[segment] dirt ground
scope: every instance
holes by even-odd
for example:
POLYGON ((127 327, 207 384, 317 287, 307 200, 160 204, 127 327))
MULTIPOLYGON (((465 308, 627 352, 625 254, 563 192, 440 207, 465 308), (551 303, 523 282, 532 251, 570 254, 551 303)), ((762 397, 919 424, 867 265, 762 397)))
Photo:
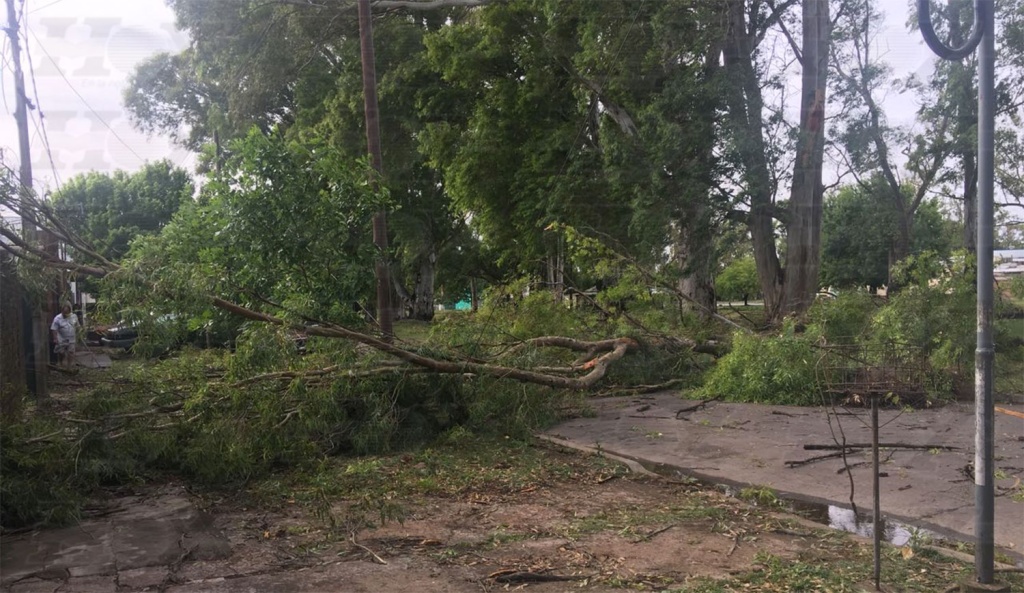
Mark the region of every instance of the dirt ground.
POLYGON ((259 513, 238 510, 217 513, 217 521, 232 544, 233 558, 216 563, 191 565, 175 575, 180 584, 170 591, 246 591, 250 577, 234 583, 209 582, 208 570, 223 574, 228 567, 249 574, 276 567, 264 585, 292 583, 296 571, 310 572, 301 578, 306 584, 291 590, 315 591, 336 579, 344 579, 346 591, 484 591, 517 588, 558 591, 573 588, 600 590, 678 587, 699 576, 720 578, 753 570, 759 551, 787 557, 808 544, 778 523, 760 524, 741 505, 713 494, 695 494, 689 486, 635 478, 605 478, 593 473, 563 482, 526 487, 519 491, 475 492, 465 497, 424 499, 409 507, 406 521, 359 533, 358 539, 329 538, 319 529, 308 530, 309 520, 302 511, 259 513))
MULTIPOLYGON (((700 577, 723 578, 756 570, 762 553, 785 559, 814 547, 816 537, 811 530, 755 512, 748 504, 688 484, 625 474, 620 466, 551 448, 545 453, 565 477, 552 481, 502 483, 470 488, 456 495, 420 496, 400 502, 405 519, 358 530, 354 538, 352 528, 367 518, 351 521, 352 508, 335 505, 330 512, 308 505, 288 503, 250 508, 242 505, 247 496, 226 498, 189 495, 181 486, 163 485, 162 492, 121 499, 130 507, 147 498, 151 505, 170 491, 191 502, 206 524, 187 523, 181 538, 200 528, 228 542, 230 552, 199 553, 186 548, 177 559, 166 556, 119 566, 117 560, 95 569, 58 566, 48 561, 42 571, 13 573, 18 552, 18 538, 5 538, 5 564, 2 590, 9 593, 48 592, 162 591, 172 593, 274 591, 489 591, 527 589, 542 591, 682 588, 700 577)), ((126 512, 115 501, 108 513, 126 512)), ((89 533, 88 520, 74 529, 89 533)), ((40 551, 60 545, 35 543, 40 551)), ((50 533, 55 539, 68 542, 66 534, 50 533)), ((115 536, 131 526, 111 529, 115 536)))

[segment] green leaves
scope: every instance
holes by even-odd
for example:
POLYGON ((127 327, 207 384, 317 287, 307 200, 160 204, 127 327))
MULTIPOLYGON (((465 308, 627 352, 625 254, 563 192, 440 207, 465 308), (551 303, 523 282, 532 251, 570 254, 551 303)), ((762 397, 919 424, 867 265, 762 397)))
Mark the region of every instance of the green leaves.
MULTIPOLYGON (((863 186, 847 185, 825 200, 822 227, 822 284, 836 287, 881 286, 889 283, 889 272, 894 246, 899 239, 900 214, 891 200, 882 179, 874 178, 863 186)), ((936 202, 926 201, 921 203, 912 219, 910 255, 933 249, 944 257, 951 251, 951 231, 936 202)), ((904 203, 909 204, 913 190, 909 187, 904 190, 904 203)))
POLYGON ((352 303, 370 295, 375 254, 369 239, 372 213, 391 205, 386 192, 371 188, 368 165, 345 158, 339 151, 317 140, 289 141, 277 134, 263 134, 254 129, 248 136, 232 144, 232 154, 219 173, 204 186, 200 200, 184 207, 160 235, 136 243, 122 273, 111 281, 120 306, 138 311, 136 317, 144 318, 150 310, 201 315, 208 311, 208 294, 232 298, 258 310, 270 310, 278 314, 343 322, 354 319, 352 303))
POLYGON ((136 236, 156 233, 168 222, 181 205, 191 200, 194 189, 190 176, 186 171, 165 160, 149 164, 133 174, 118 170, 112 174, 92 172, 72 178, 54 195, 52 205, 57 214, 69 224, 72 229, 109 259, 118 260, 126 254, 130 243, 136 236))

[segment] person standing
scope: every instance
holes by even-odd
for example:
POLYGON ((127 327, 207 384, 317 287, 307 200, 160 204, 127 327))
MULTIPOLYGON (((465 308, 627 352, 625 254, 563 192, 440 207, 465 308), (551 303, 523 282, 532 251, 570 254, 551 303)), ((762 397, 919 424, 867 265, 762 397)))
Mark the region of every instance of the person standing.
POLYGON ((65 303, 60 314, 55 317, 50 327, 51 336, 55 346, 54 351, 58 356, 59 364, 68 368, 72 366, 76 346, 78 322, 77 317, 72 314, 72 307, 65 303))

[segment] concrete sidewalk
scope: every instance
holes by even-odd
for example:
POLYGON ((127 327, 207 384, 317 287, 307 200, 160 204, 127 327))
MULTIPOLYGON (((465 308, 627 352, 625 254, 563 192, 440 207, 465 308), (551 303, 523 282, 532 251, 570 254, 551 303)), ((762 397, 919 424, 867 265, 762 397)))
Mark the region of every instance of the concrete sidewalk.
POLYGON ((213 526, 213 518, 195 508, 187 494, 181 487, 165 486, 154 494, 122 498, 101 517, 84 520, 72 527, 34 531, 22 535, 4 536, 0 548, 0 591, 15 593, 49 592, 56 591, 102 593, 151 588, 164 590, 184 560, 209 560, 227 557, 231 552, 229 541, 213 526))
MULTIPOLYGON (((595 416, 570 420, 552 428, 545 434, 570 444, 587 446, 641 462, 646 468, 739 487, 750 485, 769 486, 785 498, 812 503, 850 509, 850 474, 854 481, 854 500, 861 514, 871 509, 871 484, 870 450, 846 456, 852 472, 846 473, 842 458, 825 459, 791 468, 784 462, 803 460, 830 452, 803 449, 804 445, 833 445, 843 432, 847 443, 871 443, 869 410, 861 408, 839 409, 839 415, 828 416, 827 409, 710 402, 706 407, 677 415, 678 411, 700 403, 679 398, 673 392, 640 397, 592 399, 595 416)), ((882 451, 881 508, 885 517, 956 539, 970 541, 974 532, 973 458, 975 421, 973 405, 955 403, 935 410, 880 410, 880 442, 926 446, 921 449, 890 449, 882 451), (956 447, 950 451, 935 447, 956 447)), ((995 538, 997 546, 1020 562, 1024 555, 1024 485, 1024 420, 996 413, 995 452, 997 479, 995 538)), ((1021 412, 1024 406, 1000 406, 1021 412)))

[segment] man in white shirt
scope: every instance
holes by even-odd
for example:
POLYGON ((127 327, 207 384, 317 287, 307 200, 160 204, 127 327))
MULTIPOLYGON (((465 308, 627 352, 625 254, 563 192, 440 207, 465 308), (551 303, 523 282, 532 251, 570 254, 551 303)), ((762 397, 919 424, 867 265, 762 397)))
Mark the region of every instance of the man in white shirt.
POLYGON ((58 356, 60 365, 71 368, 76 345, 78 321, 76 316, 72 314, 71 305, 66 304, 62 307, 62 312, 55 317, 50 327, 51 335, 55 345, 54 350, 58 356))

